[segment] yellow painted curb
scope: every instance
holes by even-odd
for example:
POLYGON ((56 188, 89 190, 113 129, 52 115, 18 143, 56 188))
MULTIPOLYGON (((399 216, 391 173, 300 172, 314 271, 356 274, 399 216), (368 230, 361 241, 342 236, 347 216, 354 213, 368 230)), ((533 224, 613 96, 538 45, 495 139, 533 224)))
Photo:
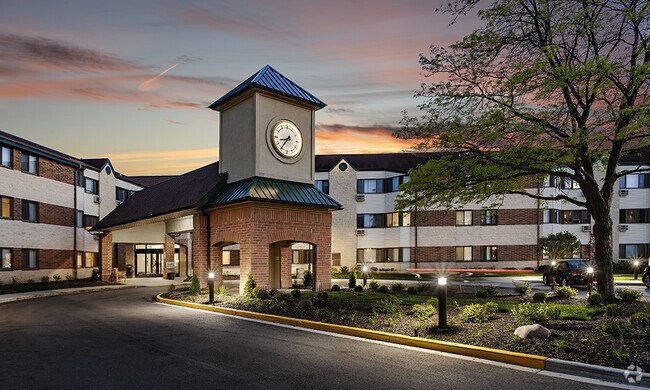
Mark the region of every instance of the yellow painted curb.
POLYGON ((401 335, 385 332, 312 321, 240 310, 223 308, 201 304, 180 301, 163 298, 159 295, 155 298, 159 302, 174 305, 221 313, 272 322, 347 335, 417 347, 491 360, 514 364, 544 370, 547 357, 462 344, 401 335))

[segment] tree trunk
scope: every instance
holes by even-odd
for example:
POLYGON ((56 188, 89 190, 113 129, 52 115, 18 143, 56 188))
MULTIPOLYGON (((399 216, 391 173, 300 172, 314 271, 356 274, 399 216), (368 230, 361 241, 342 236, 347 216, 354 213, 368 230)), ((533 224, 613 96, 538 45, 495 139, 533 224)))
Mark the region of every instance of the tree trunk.
POLYGON ((613 258, 612 221, 608 211, 600 216, 594 216, 594 221, 593 232, 595 244, 595 252, 594 256, 597 286, 598 291, 605 300, 615 300, 613 272, 613 258))

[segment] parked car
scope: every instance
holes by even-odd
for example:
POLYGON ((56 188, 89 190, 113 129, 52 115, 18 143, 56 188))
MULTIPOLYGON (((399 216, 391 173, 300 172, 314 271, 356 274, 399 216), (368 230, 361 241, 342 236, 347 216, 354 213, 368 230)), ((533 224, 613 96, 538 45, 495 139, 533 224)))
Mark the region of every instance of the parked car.
POLYGON ((650 288, 650 267, 645 267, 645 268, 642 274, 642 280, 644 284, 647 288, 650 288))
MULTIPOLYGON (((543 283, 548 286, 555 284, 562 286, 581 285, 587 285, 587 270, 589 267, 594 268, 594 264, 591 262, 583 260, 568 260, 564 261, 559 261, 543 273, 543 283)), ((592 279, 595 280, 595 272, 592 279)))

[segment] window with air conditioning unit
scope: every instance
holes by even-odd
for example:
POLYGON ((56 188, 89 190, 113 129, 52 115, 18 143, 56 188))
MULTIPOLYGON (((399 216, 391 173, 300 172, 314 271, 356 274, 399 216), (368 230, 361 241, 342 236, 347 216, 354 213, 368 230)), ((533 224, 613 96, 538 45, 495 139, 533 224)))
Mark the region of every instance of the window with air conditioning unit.
POLYGON ((620 225, 619 226, 619 231, 623 232, 628 231, 629 227, 627 224, 622 224, 620 225))
POLYGON ((358 229, 356 233, 358 235, 365 235, 365 230, 360 230, 358 229))
POLYGON ((94 196, 93 200, 95 203, 99 203, 101 202, 101 198, 98 196, 94 196))
POLYGON ((357 194, 356 196, 356 200, 359 201, 364 201, 365 199, 365 195, 357 194))
POLYGON ((619 191, 619 196, 625 196, 629 195, 629 190, 627 189, 622 189, 620 190, 619 191))
POLYGON ((591 225, 583 225, 582 227, 582 231, 584 232, 588 232, 592 230, 591 225))

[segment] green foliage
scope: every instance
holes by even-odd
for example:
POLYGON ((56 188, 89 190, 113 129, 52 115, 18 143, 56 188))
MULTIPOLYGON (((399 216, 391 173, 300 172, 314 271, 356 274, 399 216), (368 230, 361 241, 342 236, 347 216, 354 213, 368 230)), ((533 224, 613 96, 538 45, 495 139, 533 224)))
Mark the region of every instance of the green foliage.
POLYGON ((538 251, 539 254, 547 253, 550 259, 568 259, 573 258, 573 255, 580 254, 581 246, 580 240, 572 233, 566 231, 548 235, 548 236, 539 238, 538 251))
POLYGON ((518 295, 522 296, 524 295, 528 295, 531 291, 531 289, 529 283, 526 283, 518 284, 513 281, 514 287, 515 285, 514 292, 518 295))
POLYGON ((555 286, 554 288, 554 292, 557 297, 562 298, 564 299, 573 297, 578 295, 578 290, 569 286, 555 286))
POLYGON ((273 299, 274 299, 279 302, 283 302, 287 300, 292 296, 290 293, 279 292, 273 295, 273 299))
POLYGON ((53 279, 58 282, 59 281, 61 280, 61 276, 59 274, 55 274, 54 276, 53 274, 53 279))
POLYGON ((393 314, 399 309, 401 304, 401 300, 393 295, 391 295, 386 298, 378 299, 374 301, 372 305, 372 309, 375 314, 383 313, 388 314, 393 314))
POLYGON ((539 324, 544 325, 548 323, 547 311, 548 307, 544 304, 533 304, 526 302, 516 306, 512 308, 511 312, 514 316, 516 321, 519 325, 524 325, 539 324))
POLYGON ((485 309, 483 305, 479 304, 471 304, 461 308, 460 318, 462 322, 469 323, 483 323, 487 321, 487 317, 485 309))
POLYGON ((190 295, 196 296, 200 294, 201 293, 201 289, 200 282, 196 274, 194 274, 191 279, 191 282, 189 287, 189 291, 190 295))
POLYGON ((373 290, 378 290, 380 287, 379 283, 376 281, 375 280, 371 280, 368 285, 369 288, 373 290))
POLYGON ((69 274, 66 274, 66 280, 68 281, 72 281, 74 280, 74 276, 69 274))
POLYGON ((438 298, 431 298, 426 301, 426 304, 432 305, 433 307, 438 308, 439 306, 439 302, 438 298))
POLYGON ((629 356, 629 354, 625 352, 620 348, 615 348, 607 352, 608 355, 613 357, 620 361, 622 363, 627 363, 629 356))
POLYGON ((346 266, 342 266, 340 269, 340 273, 342 274, 346 274, 350 272, 348 267, 346 266))
POLYGON ((412 295, 418 294, 417 293, 417 288, 412 286, 411 286, 407 288, 407 294, 412 295))
POLYGON ((294 289, 291 291, 291 295, 296 298, 302 297, 301 296, 301 291, 298 289, 294 289))
POLYGON ((331 267, 331 274, 337 274, 339 272, 337 268, 335 267, 331 267))
POLYGON ((628 321, 624 319, 612 317, 605 316, 600 320, 596 326, 596 329, 606 335, 621 338, 631 333, 630 325, 628 321))
POLYGON ((249 273, 247 277, 247 281, 245 282, 244 291, 244 295, 246 296, 250 296, 253 290, 256 286, 256 283, 253 277, 252 273, 249 273))
POLYGON ((559 337, 554 343, 555 350, 556 349, 561 350, 565 350, 567 347, 566 339, 563 337, 559 337))
POLYGON ((356 317, 357 312, 355 311, 346 318, 350 321, 354 321, 356 317))
POLYGON ((393 291, 400 292, 404 290, 405 288, 404 284, 396 282, 395 282, 390 285, 390 289, 393 291))
POLYGON ((605 315, 609 317, 622 317, 623 315, 623 309, 620 305, 616 304, 610 304, 606 306, 605 311, 605 315))
POLYGON ((486 313, 497 313, 499 309, 499 307, 497 303, 492 301, 485 303, 484 306, 486 313))
POLYGON ((340 295, 336 303, 338 308, 342 310, 347 309, 351 309, 355 307, 356 306, 357 298, 355 294, 351 293, 345 293, 340 295))
POLYGON ((642 327, 650 327, 650 314, 644 312, 640 312, 635 314, 630 317, 630 325, 637 328, 642 327))
POLYGON ((171 284, 169 284, 168 288, 168 292, 171 293, 175 291, 176 287, 172 282, 171 284))
POLYGON ((226 287, 223 285, 222 284, 219 288, 217 293, 220 295, 226 295, 227 291, 226 287))
POLYGON ((313 281, 313 277, 311 272, 307 270, 307 271, 304 272, 303 277, 303 282, 305 287, 310 287, 313 281))
POLYGON ((388 287, 384 285, 383 285, 379 287, 379 292, 382 293, 388 293, 389 291, 388 287))
POLYGON ((354 288, 357 284, 357 277, 355 272, 353 272, 350 274, 349 281, 349 288, 354 288))
POLYGON ((602 304, 603 302, 603 298, 601 294, 597 293, 592 293, 587 299, 587 301, 588 305, 593 306, 598 306, 602 304))
POLYGON ((336 284, 334 284, 331 289, 331 291, 337 292, 335 291, 340 291, 340 286, 336 284))
POLYGON ((416 304, 412 306, 411 314, 420 320, 423 321, 435 315, 436 314, 436 310, 432 305, 428 304, 416 304))
POLYGON ((49 282, 50 278, 49 276, 44 276, 41 278, 41 282, 45 283, 49 282))
POLYGON ((559 307, 554 305, 548 307, 545 312, 546 317, 550 320, 558 320, 560 317, 561 311, 559 307))
POLYGON ((390 327, 394 327, 396 324, 396 320, 392 319, 394 318, 389 318, 389 319, 386 325, 390 327))
POLYGON ((542 292, 535 292, 532 297, 533 301, 538 303, 542 303, 546 302, 547 297, 546 293, 542 292))
POLYGON ((327 301, 328 297, 328 293, 325 291, 321 291, 317 293, 317 297, 322 300, 325 301, 327 301))
POLYGON ((354 287, 354 291, 357 292, 363 292, 363 286, 361 285, 357 285, 355 286, 354 287))
POLYGON ((266 300, 270 298, 270 294, 266 289, 258 287, 255 287, 251 292, 251 297, 262 300, 266 300))
POLYGON ((489 296, 489 294, 487 290, 483 289, 479 289, 479 290, 475 292, 475 297, 478 299, 487 299, 489 296))
POLYGON ((626 288, 619 288, 617 289, 616 290, 616 294, 622 301, 627 302, 634 302, 639 301, 643 298, 643 294, 639 291, 626 288))

